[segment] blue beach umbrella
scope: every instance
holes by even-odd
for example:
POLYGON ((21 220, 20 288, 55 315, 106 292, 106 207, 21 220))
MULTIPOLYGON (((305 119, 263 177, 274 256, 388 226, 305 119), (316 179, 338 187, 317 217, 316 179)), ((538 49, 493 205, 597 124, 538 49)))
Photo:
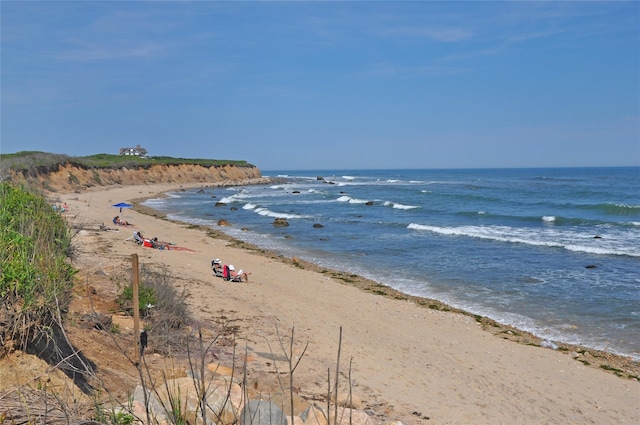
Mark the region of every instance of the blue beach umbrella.
POLYGON ((120 213, 122 213, 123 208, 132 208, 132 205, 124 202, 119 202, 121 203, 114 204, 113 207, 119 208, 120 213))

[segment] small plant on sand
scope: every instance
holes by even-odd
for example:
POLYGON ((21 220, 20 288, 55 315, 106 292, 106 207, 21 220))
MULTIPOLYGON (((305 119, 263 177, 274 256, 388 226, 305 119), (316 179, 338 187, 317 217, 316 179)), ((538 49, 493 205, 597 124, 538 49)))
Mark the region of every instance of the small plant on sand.
POLYGON ((120 409, 111 408, 107 408, 97 403, 96 402, 95 409, 95 414, 94 419, 98 422, 103 424, 116 425, 130 425, 134 424, 136 420, 135 416, 128 412, 120 409))

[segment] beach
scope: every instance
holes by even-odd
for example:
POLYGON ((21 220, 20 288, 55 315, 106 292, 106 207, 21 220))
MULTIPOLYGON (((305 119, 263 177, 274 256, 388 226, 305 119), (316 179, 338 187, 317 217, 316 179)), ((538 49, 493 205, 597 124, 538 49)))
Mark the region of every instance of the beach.
POLYGON ((584 365, 568 352, 515 342, 486 331, 472 316, 429 308, 405 297, 388 297, 347 284, 332 274, 298 264, 290 259, 280 259, 209 234, 205 228, 175 222, 151 215, 138 205, 141 200, 185 187, 206 187, 201 183, 192 185, 161 184, 90 189, 79 193, 57 193, 60 202, 67 202, 69 222, 78 229, 79 256, 76 264, 88 278, 99 270, 121 270, 130 267, 132 254, 137 254, 141 264, 166 268, 176 279, 176 287, 187 290, 191 312, 201 323, 213 323, 220 315, 240 324, 238 347, 250 347, 253 352, 281 352, 277 336, 295 334, 295 352, 299 355, 308 344, 295 375, 296 384, 302 394, 326 394, 328 370, 334 376, 338 352, 341 359, 341 380, 351 376, 353 391, 371 411, 384 410, 384 417, 410 424, 634 424, 640 422, 640 382, 584 365), (215 258, 251 273, 248 283, 227 283, 211 274, 211 260, 215 258), (157 237, 184 249, 157 250, 136 245, 132 240, 133 232, 138 230, 148 237, 157 237), (111 221, 116 214, 135 225, 131 227, 115 227, 111 221), (120 211, 112 205, 121 202, 134 203, 134 208, 120 211), (100 230, 101 224, 114 231, 100 230))

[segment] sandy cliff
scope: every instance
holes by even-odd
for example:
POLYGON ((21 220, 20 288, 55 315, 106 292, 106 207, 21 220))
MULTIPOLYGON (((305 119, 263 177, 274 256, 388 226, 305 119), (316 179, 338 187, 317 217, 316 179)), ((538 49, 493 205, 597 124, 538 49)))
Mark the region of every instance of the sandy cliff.
POLYGON ((253 166, 237 166, 232 164, 208 167, 200 165, 185 164, 179 165, 171 165, 157 164, 142 168, 101 169, 91 168, 85 168, 68 163, 54 168, 32 170, 28 172, 9 171, 9 179, 16 183, 26 183, 41 189, 54 192, 73 192, 82 191, 89 188, 116 185, 139 185, 159 183, 200 183, 239 182, 261 178, 261 173, 259 169, 253 166))

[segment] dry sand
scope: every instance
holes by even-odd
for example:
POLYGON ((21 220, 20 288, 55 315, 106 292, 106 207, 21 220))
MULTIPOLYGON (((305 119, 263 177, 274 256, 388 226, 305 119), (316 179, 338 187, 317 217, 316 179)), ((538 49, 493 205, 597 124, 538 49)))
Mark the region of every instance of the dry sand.
MULTIPOLYGON (((422 307, 411 301, 386 297, 349 286, 327 274, 286 263, 255 250, 242 249, 222 239, 213 238, 203 229, 172 222, 128 209, 122 215, 146 235, 175 243, 194 251, 163 251, 137 246, 130 239, 134 228, 100 233, 103 243, 96 245, 95 232, 81 232, 77 238, 82 246, 79 266, 93 268, 113 266, 108 258, 115 255, 125 265, 136 252, 142 264, 166 266, 189 291, 192 311, 204 324, 222 315, 244 323, 241 346, 245 344, 258 352, 281 352, 275 330, 288 335, 294 327, 297 353, 310 344, 294 377, 302 393, 321 394, 327 390, 327 371, 335 372, 340 333, 342 328, 341 368, 346 377, 350 363, 354 392, 372 412, 384 408, 389 418, 411 424, 640 424, 640 384, 637 380, 622 378, 572 359, 570 354, 506 340, 483 330, 472 317, 422 307), (211 275, 210 262, 215 257, 252 273, 249 283, 229 283, 211 275)), ((69 221, 82 227, 96 228, 101 223, 114 228, 111 219, 119 212, 111 204, 151 197, 181 185, 132 186, 56 195, 70 206, 69 221)))

